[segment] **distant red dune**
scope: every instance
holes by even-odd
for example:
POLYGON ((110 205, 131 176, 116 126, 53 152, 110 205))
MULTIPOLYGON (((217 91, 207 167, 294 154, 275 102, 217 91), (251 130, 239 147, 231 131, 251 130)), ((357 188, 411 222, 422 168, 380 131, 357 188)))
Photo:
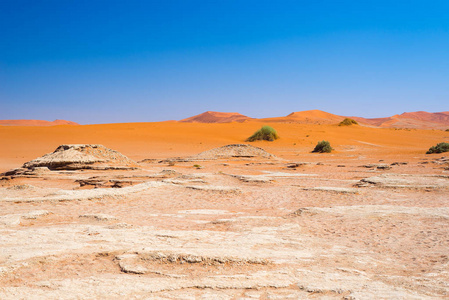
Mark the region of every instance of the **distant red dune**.
POLYGON ((188 118, 179 121, 181 122, 200 123, 218 123, 239 122, 243 122, 246 120, 248 120, 252 118, 246 116, 239 113, 232 113, 220 112, 208 111, 201 114, 188 118))
POLYGON ((440 112, 432 113, 421 111, 416 112, 406 112, 400 115, 395 115, 390 117, 382 118, 369 118, 351 117, 359 122, 374 126, 388 128, 405 128, 428 129, 442 129, 449 128, 449 112, 440 112))
MULTIPOLYGON (((309 124, 337 124, 347 117, 329 113, 319 110, 303 111, 293 112, 286 116, 258 119, 249 117, 236 112, 220 112, 208 111, 198 115, 181 120, 178 122, 195 123, 218 123, 243 122, 250 121, 272 123, 286 123, 309 124)), ((449 129, 449 111, 431 113, 423 111, 407 112, 389 117, 377 118, 349 117, 364 125, 386 128, 403 128, 426 129, 449 129)), ((0 120, 0 125, 7 126, 44 126, 67 125, 80 125, 75 122, 63 120, 48 121, 42 120, 0 120)))
POLYGON ((78 123, 70 121, 62 120, 49 121, 41 120, 0 120, 0 125, 7 126, 45 126, 66 125, 79 125, 78 123))
POLYGON ((319 110, 309 110, 305 111, 293 112, 288 115, 284 117, 280 117, 266 118, 258 119, 259 121, 270 122, 294 123, 311 124, 333 124, 342 121, 345 117, 340 116, 329 113, 319 110))
MULTIPOLYGON (((209 111, 192 117, 181 120, 180 122, 200 123, 224 123, 233 122, 256 121, 270 123, 288 123, 311 124, 337 124, 347 117, 329 113, 319 110, 309 110, 305 111, 293 112, 286 116, 256 119, 248 117, 239 113, 231 113, 215 112, 209 111)), ((404 128, 427 129, 445 129, 449 128, 449 111, 432 113, 421 111, 417 112, 410 112, 383 118, 374 118, 350 117, 358 122, 362 125, 372 126, 386 128, 404 128)))

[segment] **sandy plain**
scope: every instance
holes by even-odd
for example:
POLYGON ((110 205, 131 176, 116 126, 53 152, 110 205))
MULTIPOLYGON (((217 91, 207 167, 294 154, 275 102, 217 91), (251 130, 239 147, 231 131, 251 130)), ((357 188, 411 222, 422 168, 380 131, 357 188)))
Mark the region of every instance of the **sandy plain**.
POLYGON ((256 142, 251 144, 277 156, 274 160, 256 157, 201 160, 184 159, 206 150, 230 144, 240 144, 265 122, 251 120, 240 123, 209 124, 170 122, 38 127, 0 126, 0 173, 19 167, 26 162, 53 151, 61 144, 101 144, 139 162, 139 168, 132 170, 96 170, 54 171, 4 178, 0 182, 0 299, 352 299, 423 299, 448 298, 449 291, 449 162, 444 155, 426 155, 425 151, 436 143, 449 140, 449 132, 438 130, 392 129, 363 126, 340 127, 334 124, 324 125, 278 122, 272 123, 282 138, 274 142, 256 142), (94 179, 104 182, 115 180, 126 182, 127 186, 116 188, 88 185, 81 187, 79 181, 94 179), (336 151, 329 154, 310 153, 316 143, 323 139, 329 141, 336 151))

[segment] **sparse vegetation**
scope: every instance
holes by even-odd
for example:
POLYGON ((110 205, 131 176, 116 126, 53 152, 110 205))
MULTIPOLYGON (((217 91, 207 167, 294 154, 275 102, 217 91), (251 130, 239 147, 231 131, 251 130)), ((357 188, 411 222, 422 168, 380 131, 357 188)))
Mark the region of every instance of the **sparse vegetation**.
POLYGON ((277 139, 279 139, 279 135, 277 133, 275 129, 269 126, 263 126, 262 128, 257 131, 245 141, 250 142, 251 142, 259 140, 273 141, 277 139))
POLYGON ((443 142, 441 143, 439 143, 435 146, 430 147, 426 154, 441 153, 445 152, 449 152, 449 143, 443 142))
POLYGON ((447 129, 445 130, 449 132, 449 129, 447 129))
POLYGON ((358 125, 358 122, 354 120, 349 118, 346 118, 337 125, 339 126, 349 126, 355 124, 353 125, 358 125))
POLYGON ((202 166, 198 164, 194 164, 196 165, 194 165, 192 166, 198 169, 201 169, 202 167, 202 166))
POLYGON ((316 153, 330 153, 333 149, 328 141, 323 140, 323 141, 318 142, 313 151, 311 152, 316 153))

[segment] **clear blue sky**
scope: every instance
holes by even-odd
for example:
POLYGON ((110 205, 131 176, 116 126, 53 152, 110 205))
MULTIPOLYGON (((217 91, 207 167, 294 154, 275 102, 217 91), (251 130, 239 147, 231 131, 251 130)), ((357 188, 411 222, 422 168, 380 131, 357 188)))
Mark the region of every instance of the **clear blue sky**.
POLYGON ((254 0, 191 1, 187 0, 131 1, 59 0, 43 1, 0 0, 0 119, 66 119, 84 124, 119 122, 156 121, 185 118, 208 110, 238 112, 254 117, 282 116, 294 111, 321 109, 335 114, 380 117, 410 111, 424 110, 433 112, 449 110, 449 1, 379 0, 375 1, 299 0, 294 1, 254 0))

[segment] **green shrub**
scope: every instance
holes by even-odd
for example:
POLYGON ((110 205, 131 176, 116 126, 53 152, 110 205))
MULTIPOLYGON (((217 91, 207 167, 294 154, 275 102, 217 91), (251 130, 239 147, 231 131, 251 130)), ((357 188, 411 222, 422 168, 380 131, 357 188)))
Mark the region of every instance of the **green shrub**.
POLYGON ((346 118, 337 125, 342 126, 349 126, 355 124, 353 125, 358 125, 358 122, 354 120, 349 118, 346 118))
POLYGON ((447 129, 445 130, 449 132, 449 129, 447 129))
POLYGON ((194 165, 192 166, 198 169, 201 169, 202 167, 202 166, 198 164, 194 164, 196 165, 194 165))
POLYGON ((275 129, 269 126, 263 126, 263 127, 254 133, 254 134, 245 140, 248 142, 252 142, 258 140, 262 140, 273 141, 277 139, 279 139, 279 137, 275 129))
POLYGON ((441 142, 443 143, 439 143, 435 146, 430 147, 426 154, 438 153, 449 152, 449 143, 441 142))
POLYGON ((311 152, 316 153, 330 153, 333 149, 328 141, 323 141, 325 140, 318 142, 313 151, 311 152))

